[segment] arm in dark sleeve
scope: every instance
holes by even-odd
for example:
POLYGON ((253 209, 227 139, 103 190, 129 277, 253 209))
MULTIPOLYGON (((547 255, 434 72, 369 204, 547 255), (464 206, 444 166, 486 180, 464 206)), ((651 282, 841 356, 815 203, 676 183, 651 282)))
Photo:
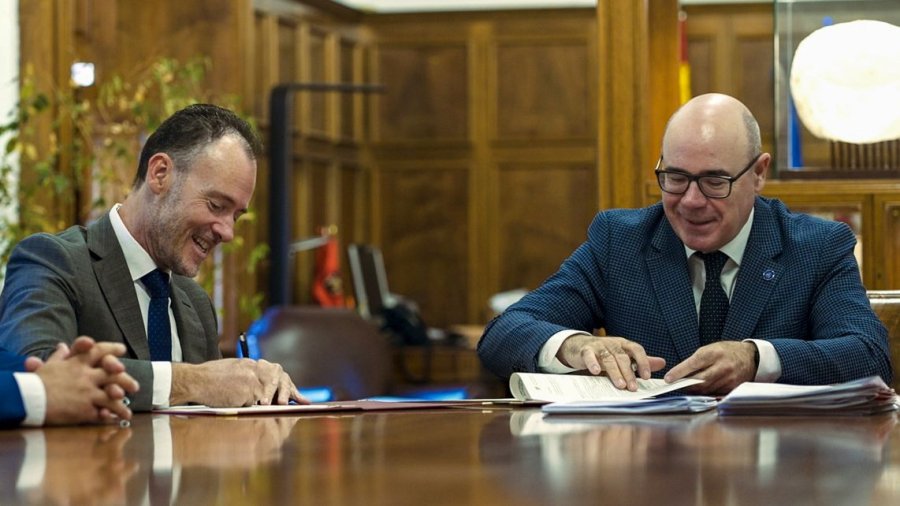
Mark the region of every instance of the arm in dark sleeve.
MULTIPOLYGON (((46 234, 37 234, 22 241, 13 251, 8 264, 4 288, 0 298, 0 347, 25 355, 34 355, 46 360, 60 342, 70 345, 79 334, 79 323, 86 297, 80 291, 83 284, 93 281, 95 276, 90 263, 74 257, 62 243, 60 238, 46 234)), ((132 409, 139 410, 149 409, 151 405, 153 377, 150 362, 141 360, 123 359, 126 370, 142 387, 132 399, 132 409)), ((91 335, 96 341, 112 341, 108 335, 91 335)))
POLYGON ((600 295, 603 290, 603 276, 597 259, 605 254, 607 228, 604 214, 599 214, 590 229, 588 242, 584 243, 561 265, 560 269, 538 288, 527 295, 489 323, 478 345, 478 355, 487 369, 502 377, 508 377, 514 372, 537 372, 539 351, 550 337, 560 331, 569 329, 590 332, 602 326, 603 316, 603 305, 600 295))
POLYGON ((779 381, 790 384, 826 384, 842 382, 878 374, 887 384, 891 383, 893 376, 887 330, 872 309, 861 281, 859 268, 854 255, 855 237, 846 225, 832 228, 823 244, 813 267, 822 273, 822 280, 814 292, 809 305, 809 336, 805 339, 771 339, 782 363, 782 375, 779 381))
POLYGON ((5 428, 18 426, 21 421, 25 419, 26 414, 24 405, 19 388, 12 371, 3 370, 0 374, 0 408, 0 427, 5 428))

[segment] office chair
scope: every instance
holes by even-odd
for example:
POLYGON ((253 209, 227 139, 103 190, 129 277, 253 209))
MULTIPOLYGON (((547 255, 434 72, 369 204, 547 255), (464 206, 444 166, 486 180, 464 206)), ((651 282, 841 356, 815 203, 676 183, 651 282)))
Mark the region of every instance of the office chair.
POLYGON ((900 391, 900 348, 900 290, 884 291, 867 291, 868 297, 873 309, 888 329, 888 336, 891 355, 891 359, 894 369, 894 378, 892 386, 895 390, 900 391))
POLYGON ((247 339, 255 341, 260 357, 280 364, 290 376, 298 388, 325 387, 331 390, 334 400, 352 400, 390 394, 392 382, 392 356, 388 337, 380 333, 376 327, 363 319, 354 310, 313 306, 276 306, 266 311, 264 315, 251 326, 247 339))

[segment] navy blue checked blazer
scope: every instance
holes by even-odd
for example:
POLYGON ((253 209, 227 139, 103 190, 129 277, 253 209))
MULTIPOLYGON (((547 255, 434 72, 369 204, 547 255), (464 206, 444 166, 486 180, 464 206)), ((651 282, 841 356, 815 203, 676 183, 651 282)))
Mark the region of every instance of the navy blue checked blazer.
POLYGON ((10 427, 17 426, 26 416, 24 405, 18 385, 12 372, 23 372, 25 357, 0 350, 0 400, 0 427, 10 427))
MULTIPOLYGON (((684 246, 666 219, 661 202, 643 209, 614 210, 598 213, 589 228, 587 242, 581 245, 542 286, 530 293, 490 323, 478 345, 479 356, 488 369, 505 378, 518 371, 537 372, 538 353, 546 341, 559 330, 574 329, 589 332, 605 327, 607 335, 620 336, 641 344, 649 355, 665 358, 667 367, 653 375, 660 378, 667 370, 690 356, 699 346, 698 319, 684 246)), ((893 379, 886 329, 870 307, 854 255, 855 237, 845 224, 790 212, 781 201, 756 197, 754 221, 733 292, 722 340, 762 339, 772 342, 783 366, 780 382, 792 384, 829 384, 879 374, 889 385, 893 379)))

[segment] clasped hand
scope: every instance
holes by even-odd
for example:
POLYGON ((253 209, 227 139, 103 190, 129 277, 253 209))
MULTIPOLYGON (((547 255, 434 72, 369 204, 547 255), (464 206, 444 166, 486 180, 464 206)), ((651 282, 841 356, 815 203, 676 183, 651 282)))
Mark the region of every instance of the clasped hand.
POLYGON ((45 362, 36 357, 28 357, 25 362, 25 369, 39 376, 45 389, 47 402, 45 423, 49 425, 95 422, 110 422, 119 419, 131 420, 132 413, 123 401, 127 393, 138 392, 138 383, 125 372, 125 366, 116 358, 125 354, 126 349, 123 344, 106 342, 98 343, 86 336, 80 336, 72 343, 71 348, 62 342, 45 362))
MULTIPOLYGON (((649 379, 652 372, 665 368, 665 359, 648 356, 641 345, 621 337, 605 337, 577 334, 566 338, 556 355, 563 364, 575 369, 586 369, 593 375, 606 374, 617 388, 637 391, 637 378, 649 379)), ((686 389, 690 392, 707 394, 726 393, 741 383, 753 380, 756 370, 754 359, 755 344, 748 342, 723 341, 701 347, 690 357, 672 368, 665 376, 665 381, 670 383, 688 376, 705 381, 686 389)))

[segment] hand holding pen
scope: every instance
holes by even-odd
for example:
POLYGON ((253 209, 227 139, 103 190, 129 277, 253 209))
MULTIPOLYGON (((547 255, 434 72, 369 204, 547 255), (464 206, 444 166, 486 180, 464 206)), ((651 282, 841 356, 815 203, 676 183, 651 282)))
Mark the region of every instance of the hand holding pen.
POLYGON ((241 354, 241 358, 250 358, 249 347, 246 337, 245 333, 241 332, 238 338, 239 350, 241 354))

